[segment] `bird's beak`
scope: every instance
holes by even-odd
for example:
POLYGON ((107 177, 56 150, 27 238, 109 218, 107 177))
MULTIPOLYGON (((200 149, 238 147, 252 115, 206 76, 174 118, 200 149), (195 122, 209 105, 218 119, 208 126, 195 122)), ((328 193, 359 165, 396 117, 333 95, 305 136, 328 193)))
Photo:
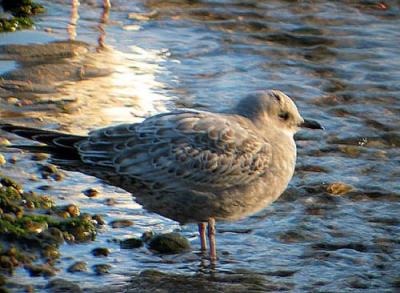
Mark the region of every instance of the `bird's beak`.
POLYGON ((300 127, 314 129, 319 129, 324 130, 323 126, 321 124, 314 120, 304 119, 304 123, 303 121, 300 125, 300 127))

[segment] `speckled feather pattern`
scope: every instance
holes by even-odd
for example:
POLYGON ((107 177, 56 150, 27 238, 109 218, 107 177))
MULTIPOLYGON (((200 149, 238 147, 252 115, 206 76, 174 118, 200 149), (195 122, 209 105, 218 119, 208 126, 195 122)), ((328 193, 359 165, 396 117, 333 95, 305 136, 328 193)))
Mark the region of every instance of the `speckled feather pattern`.
POLYGON ((45 144, 53 155, 53 162, 65 169, 82 172, 99 178, 110 184, 120 187, 132 193, 138 202, 146 209, 175 220, 181 223, 206 221, 211 217, 217 220, 235 220, 257 212, 278 198, 285 188, 293 175, 296 157, 296 147, 292 136, 303 121, 295 105, 291 99, 279 91, 269 91, 255 94, 243 99, 230 114, 188 110, 178 110, 149 117, 140 123, 113 126, 93 131, 86 136, 76 136, 31 128, 6 125, 3 129, 31 139, 36 139, 45 144), (284 119, 280 118, 282 112, 286 113, 284 119))
POLYGON ((88 164, 112 167, 118 174, 136 178, 147 183, 155 191, 162 191, 185 192, 188 188, 201 191, 206 188, 212 190, 220 190, 252 182, 267 172, 271 156, 271 146, 252 130, 248 120, 204 112, 186 111, 180 111, 154 116, 138 124, 126 124, 104 129, 98 130, 89 134, 89 139, 76 144, 83 162, 88 164))

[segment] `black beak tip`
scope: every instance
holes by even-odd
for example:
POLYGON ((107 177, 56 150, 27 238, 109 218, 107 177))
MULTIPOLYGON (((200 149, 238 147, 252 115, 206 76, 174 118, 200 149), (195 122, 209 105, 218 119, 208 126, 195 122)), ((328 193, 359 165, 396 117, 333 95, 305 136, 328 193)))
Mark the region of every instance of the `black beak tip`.
POLYGON ((306 119, 304 119, 304 121, 300 126, 304 128, 314 129, 325 130, 325 128, 318 122, 314 120, 306 119))

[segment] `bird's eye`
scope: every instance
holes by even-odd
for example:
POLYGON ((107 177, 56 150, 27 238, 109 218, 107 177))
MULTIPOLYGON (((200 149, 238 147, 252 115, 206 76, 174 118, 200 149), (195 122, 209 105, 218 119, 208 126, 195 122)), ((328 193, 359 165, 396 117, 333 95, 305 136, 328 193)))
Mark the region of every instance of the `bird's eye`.
POLYGON ((288 120, 289 118, 289 113, 287 112, 283 112, 283 111, 279 113, 278 116, 283 120, 288 120))
POLYGON ((279 94, 275 93, 273 93, 273 97, 279 102, 281 102, 281 98, 279 94))

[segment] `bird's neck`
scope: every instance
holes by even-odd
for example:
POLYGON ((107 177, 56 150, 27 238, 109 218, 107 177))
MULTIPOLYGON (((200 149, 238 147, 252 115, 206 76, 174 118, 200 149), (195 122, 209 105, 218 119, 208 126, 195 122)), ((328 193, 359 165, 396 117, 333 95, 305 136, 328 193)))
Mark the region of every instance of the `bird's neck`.
POLYGON ((281 182, 280 187, 282 193, 286 188, 293 175, 295 168, 297 154, 296 145, 292 133, 288 131, 282 131, 282 129, 272 131, 268 131, 270 136, 268 140, 272 147, 273 151, 272 155, 271 168, 276 176, 280 178, 281 182))

